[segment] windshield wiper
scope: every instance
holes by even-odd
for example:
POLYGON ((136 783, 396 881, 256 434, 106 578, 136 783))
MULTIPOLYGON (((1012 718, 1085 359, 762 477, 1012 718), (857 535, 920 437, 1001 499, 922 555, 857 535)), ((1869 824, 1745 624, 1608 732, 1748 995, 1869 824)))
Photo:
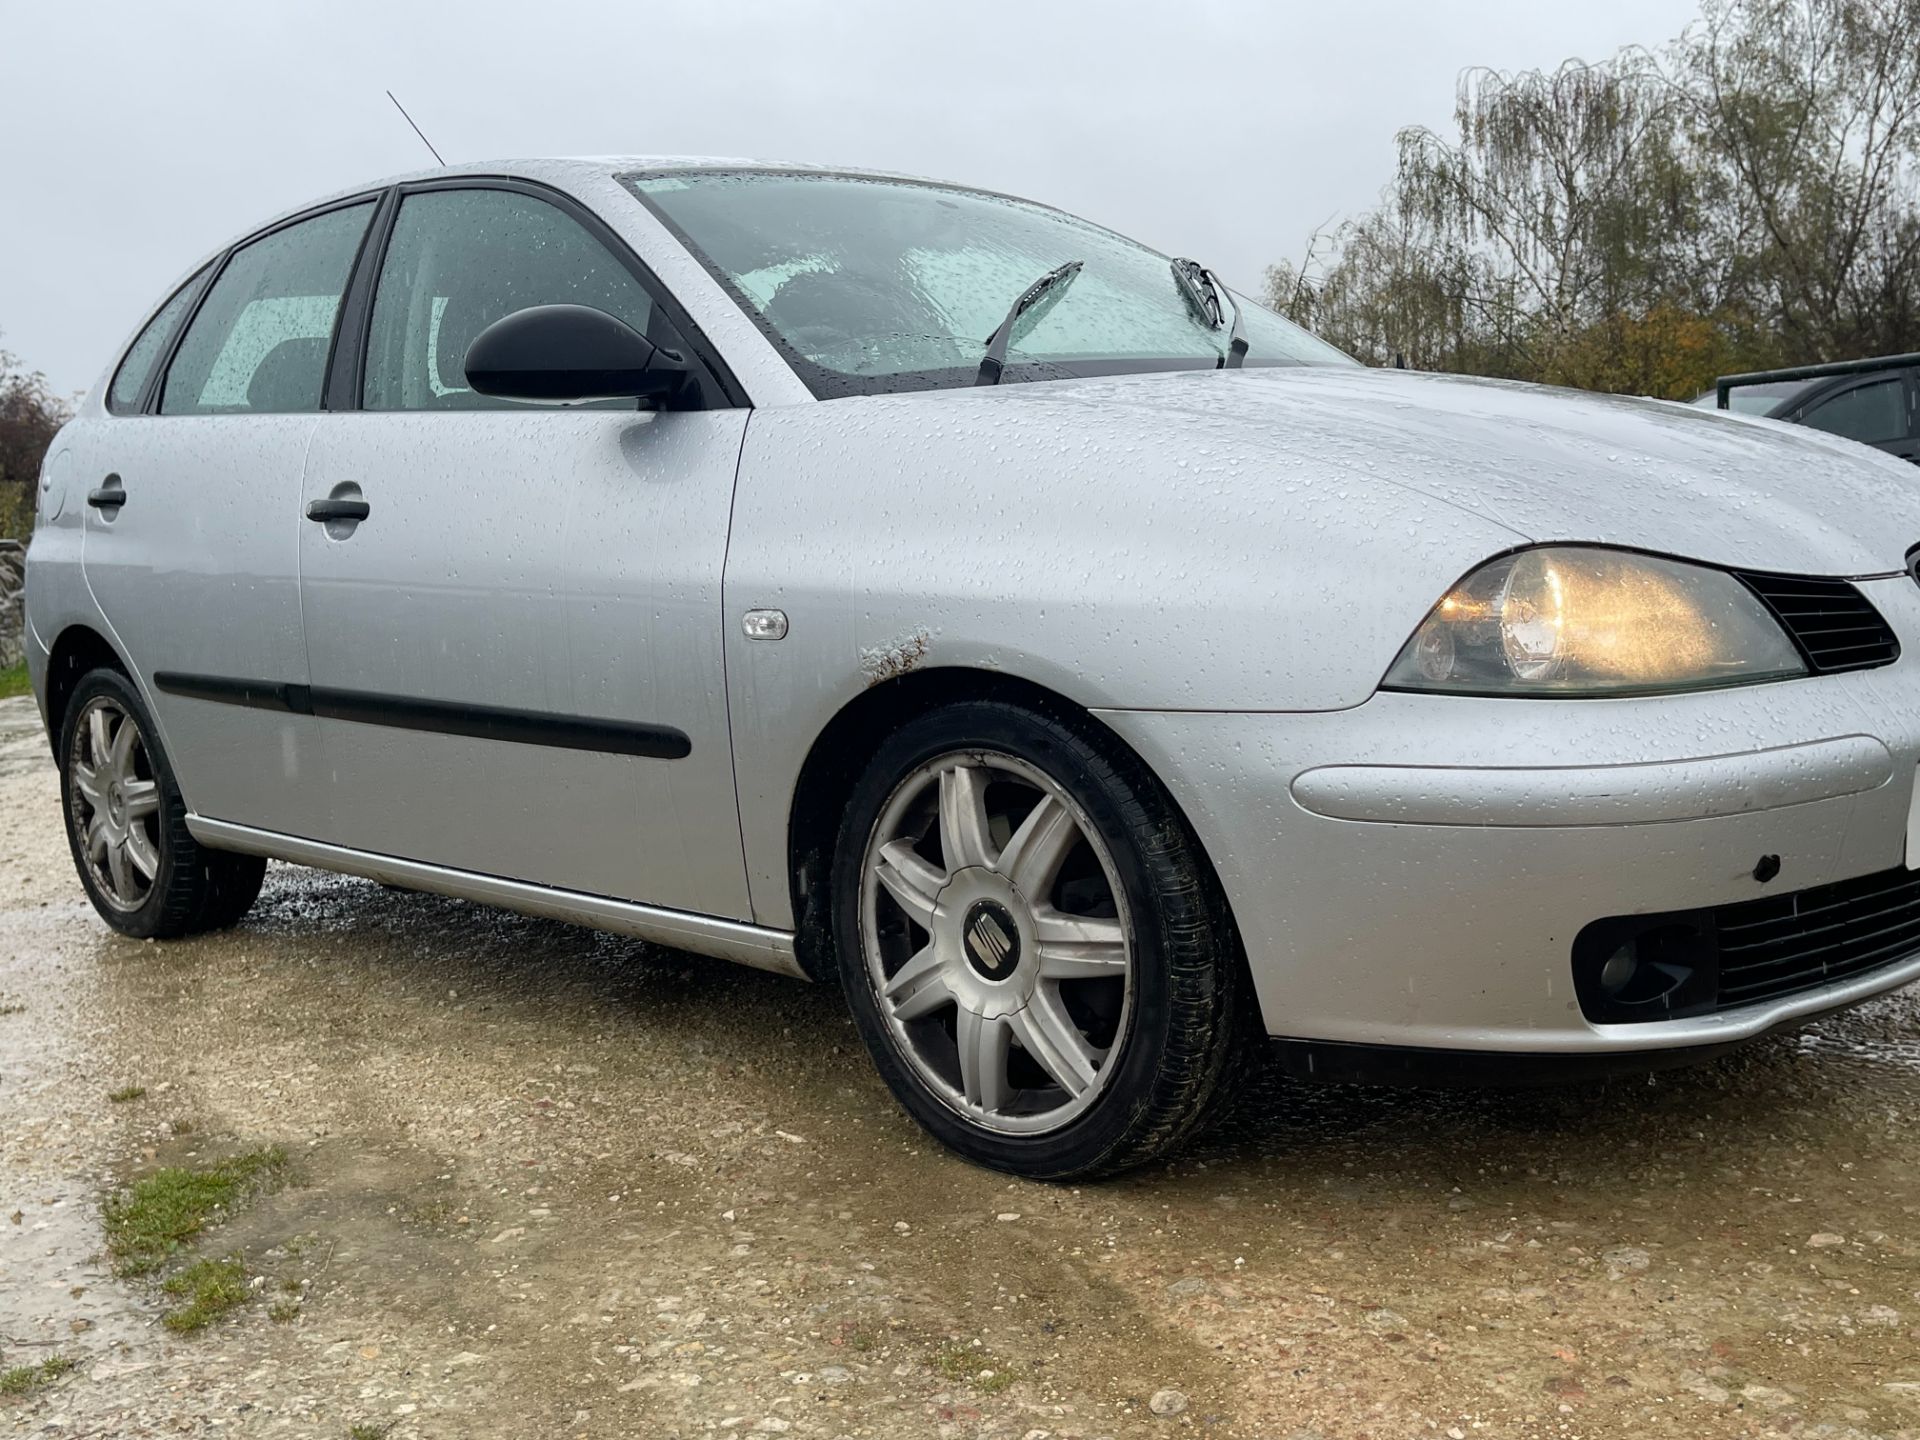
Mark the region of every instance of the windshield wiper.
POLYGON ((1250 347, 1246 338, 1241 307, 1231 290, 1219 282, 1212 272, 1191 259, 1177 258, 1170 262, 1175 282, 1195 318, 1212 329, 1222 328, 1223 318, 1222 295, 1233 313, 1226 354, 1222 357, 1221 368, 1240 368, 1250 347))
POLYGON ((1016 299, 1001 323, 985 343, 987 347, 976 378, 976 385, 993 385, 998 383, 1003 372, 1016 323, 1031 312, 1035 312, 1027 328, 1036 323, 1064 294, 1066 286, 1082 269, 1084 261, 1072 260, 1048 272, 1033 283, 1016 299), (1049 300, 1044 308, 1036 310, 1042 300, 1049 300))

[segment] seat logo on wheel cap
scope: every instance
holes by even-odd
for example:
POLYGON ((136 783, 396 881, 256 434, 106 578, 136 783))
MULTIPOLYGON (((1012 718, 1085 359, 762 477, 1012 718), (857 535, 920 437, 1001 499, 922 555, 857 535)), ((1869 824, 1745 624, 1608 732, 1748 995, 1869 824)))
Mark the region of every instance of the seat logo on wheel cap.
POLYGON ((1010 912, 995 901, 981 900, 967 914, 963 929, 963 941, 969 963, 984 978, 996 981, 1005 980, 1017 968, 1020 956, 1020 942, 1018 926, 1010 912))

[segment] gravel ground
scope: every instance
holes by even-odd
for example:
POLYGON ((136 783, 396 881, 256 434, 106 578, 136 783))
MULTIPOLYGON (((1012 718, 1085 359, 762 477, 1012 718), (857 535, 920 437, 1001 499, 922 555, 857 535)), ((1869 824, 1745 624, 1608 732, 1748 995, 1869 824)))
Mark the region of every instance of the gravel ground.
POLYGON ((0 1369, 70 1355, 79 1367, 34 1395, 0 1399, 0 1435, 433 1437, 798 1436, 1080 1437, 1195 1434, 1285 1440, 1490 1436, 1920 1436, 1920 1012, 1905 994, 1698 1071, 1572 1091, 1451 1096, 1255 1082, 1223 1129, 1167 1166, 1095 1187, 1038 1187, 969 1167, 925 1142, 880 1088, 835 997, 816 988, 579 930, 279 865, 249 922, 226 936, 163 946, 114 938, 83 903, 57 822, 57 784, 29 701, 0 702, 0 1369), (169 1334, 153 1284, 117 1280, 101 1259, 100 1198, 155 1165, 197 1163, 269 1143, 288 1151, 290 1181, 202 1238, 198 1254, 241 1256, 258 1298, 199 1337, 169 1334))

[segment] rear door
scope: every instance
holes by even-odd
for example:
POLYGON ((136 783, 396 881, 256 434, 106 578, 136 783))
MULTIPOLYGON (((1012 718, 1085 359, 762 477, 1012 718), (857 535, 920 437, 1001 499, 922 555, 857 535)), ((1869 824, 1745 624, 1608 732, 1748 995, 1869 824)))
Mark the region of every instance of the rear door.
POLYGON ((1869 374, 1817 396, 1794 417, 1798 423, 1850 438, 1909 460, 1920 462, 1920 416, 1917 412, 1915 378, 1912 371, 1898 370, 1869 374))
POLYGON ((329 414, 314 436, 303 502, 359 501, 365 518, 301 524, 302 604, 314 699, 333 807, 325 838, 351 848, 590 893, 742 919, 749 915, 728 735, 721 636, 721 583, 735 473, 748 411, 731 407, 708 371, 696 408, 649 412, 628 401, 561 409, 488 399, 466 386, 465 349, 492 321, 533 304, 582 303, 618 316, 659 343, 698 357, 676 329, 650 276, 590 214, 558 195, 519 182, 455 181, 403 191, 366 304, 364 355, 347 413, 329 414))
POLYGON ((79 486, 89 493, 82 558, 85 576, 120 646, 147 690, 185 797, 201 815, 276 830, 312 834, 325 808, 324 786, 316 781, 313 722, 298 711, 308 677, 297 575, 301 473, 317 416, 338 310, 375 204, 365 199, 290 221, 234 249, 203 293, 144 412, 101 420, 75 450, 79 486))

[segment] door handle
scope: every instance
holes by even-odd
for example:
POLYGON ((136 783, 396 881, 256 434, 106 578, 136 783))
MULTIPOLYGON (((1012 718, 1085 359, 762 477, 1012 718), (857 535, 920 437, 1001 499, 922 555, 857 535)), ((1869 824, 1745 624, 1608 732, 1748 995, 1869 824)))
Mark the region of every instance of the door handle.
POLYGON ((335 522, 339 521, 358 522, 366 520, 370 514, 370 506, 365 500, 345 498, 314 499, 306 506, 305 515, 311 522, 335 522))
POLYGON ((91 507, 100 510, 116 509, 125 504, 126 494, 118 473, 106 476, 101 486, 90 491, 87 497, 87 504, 91 507))

